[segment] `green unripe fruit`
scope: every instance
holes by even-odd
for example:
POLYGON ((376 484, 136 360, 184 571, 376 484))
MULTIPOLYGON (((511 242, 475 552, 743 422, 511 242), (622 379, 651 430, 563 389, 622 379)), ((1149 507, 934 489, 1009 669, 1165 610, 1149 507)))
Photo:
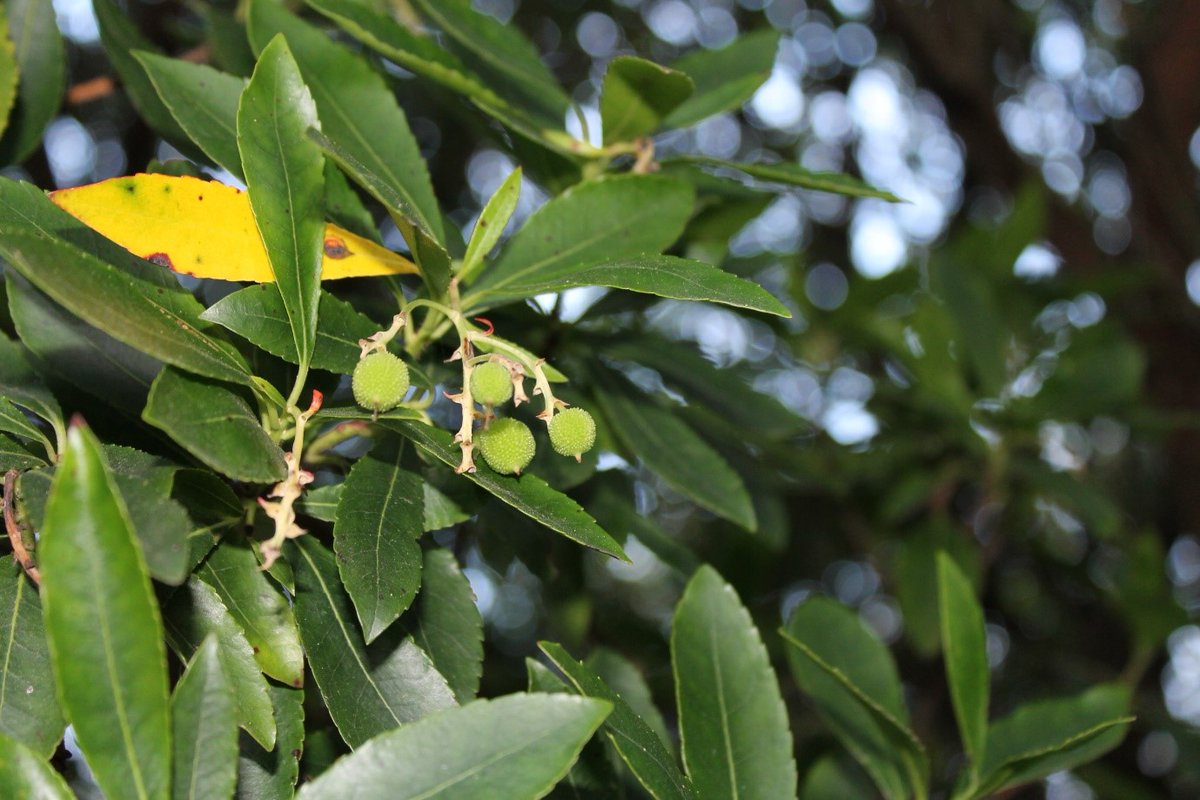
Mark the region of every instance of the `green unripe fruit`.
POLYGON ((473 400, 486 405, 497 405, 506 402, 512 397, 513 391, 512 377, 508 369, 499 363, 490 361, 478 365, 473 368, 470 379, 470 387, 473 400))
POLYGON ((392 409, 402 401, 410 385, 408 366, 399 357, 384 351, 376 351, 359 360, 354 370, 352 378, 352 388, 356 402, 361 406, 376 412, 382 412, 392 409))
POLYGON ((535 440, 528 426, 517 420, 510 418, 495 419, 487 428, 476 432, 475 439, 486 463, 495 471, 504 474, 519 473, 527 467, 535 454, 535 440))
POLYGON ((548 428, 550 441, 555 451, 564 456, 578 457, 592 448, 596 437, 596 428, 594 420, 587 410, 576 407, 564 410, 554 415, 550 421, 548 428))

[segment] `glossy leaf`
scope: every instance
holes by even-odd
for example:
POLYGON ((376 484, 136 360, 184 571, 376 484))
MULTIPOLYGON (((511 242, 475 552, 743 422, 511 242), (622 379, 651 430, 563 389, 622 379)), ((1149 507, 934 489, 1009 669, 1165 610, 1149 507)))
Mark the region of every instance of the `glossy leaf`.
POLYGON ((637 666, 611 649, 600 647, 592 650, 583 663, 598 676, 653 730, 669 751, 673 751, 674 743, 661 713, 655 704, 645 677, 637 666))
POLYGON ((980 797, 1085 763, 1099 757, 1122 741, 1133 718, 1128 714, 1130 701, 1128 688, 1111 684, 1097 686, 1075 696, 1045 700, 1021 706, 1009 716, 995 722, 988 731, 986 762, 980 772, 983 777, 976 794, 980 797))
POLYGON ((990 681, 984 616, 971 583, 948 554, 939 551, 937 558, 937 573, 940 625, 947 678, 955 714, 964 748, 971 761, 972 774, 977 774, 983 763, 986 749, 990 681))
POLYGON ((244 542, 227 537, 212 550, 196 572, 197 576, 216 591, 222 602, 242 630, 255 655, 255 659, 266 674, 290 686, 302 685, 304 672, 304 659, 295 618, 287 599, 262 571, 251 547, 244 542))
POLYGON ((52 0, 7 0, 6 9, 18 75, 18 94, 0 145, 0 163, 6 164, 22 162, 38 147, 45 129, 58 110, 66 84, 66 62, 63 41, 59 32, 52 0))
POLYGON ((0 733, 15 740, 43 758, 50 757, 61 739, 66 724, 56 695, 42 614, 42 605, 37 588, 14 560, 8 559, 0 568, 0 650, 3 654, 3 677, 0 681, 0 733))
POLYGON ((276 728, 270 699, 267 693, 268 685, 255 660, 252 649, 243 632, 213 589, 193 575, 170 599, 164 607, 164 620, 167 640, 172 649, 185 661, 190 659, 209 635, 215 635, 220 646, 219 651, 223 671, 233 687, 240 726, 266 749, 275 746, 276 728))
POLYGON ((265 483, 281 480, 286 473, 282 450, 267 435, 247 401, 219 383, 190 375, 168 367, 155 380, 143 414, 144 421, 162 430, 206 465, 236 480, 265 483))
POLYGON ((636 175, 630 174, 583 182, 544 204, 510 240, 497 259, 485 269, 463 302, 468 306, 486 306, 493 297, 513 297, 514 286, 542 285, 552 278, 561 280, 581 268, 658 252, 670 246, 680 235, 692 211, 694 192, 685 181, 661 175, 636 175))
POLYGON ((517 205, 523 173, 520 167, 512 171, 488 201, 477 219, 458 273, 461 281, 468 282, 476 276, 484 264, 484 259, 491 251, 499 240, 517 205))
POLYGON ((618 56, 610 61, 602 85, 600 110, 603 127, 603 141, 605 145, 631 141, 651 133, 658 128, 662 121, 692 94, 694 85, 690 77, 684 73, 634 56, 618 56))
POLYGON ((93 434, 80 424, 72 427, 47 503, 38 546, 46 629, 59 695, 63 708, 97 782, 109 797, 166 798, 170 784, 170 730, 166 665, 159 611, 129 517, 93 434))
POLYGON ((174 755, 173 760, 172 797, 178 800, 205 800, 209 798, 229 798, 232 794, 236 783, 237 721, 232 688, 222 669, 217 638, 210 634, 197 651, 175 688, 171 703, 174 755))
POLYGON ((62 410, 54 396, 44 385, 33 370, 20 343, 14 342, 0 334, 0 395, 14 404, 35 414, 50 423, 56 432, 56 439, 61 443, 65 436, 62 410))
POLYGON ((790 645, 788 656, 797 685, 810 697, 831 731, 871 776, 884 797, 898 799, 924 794, 928 771, 923 750, 909 729, 896 667, 886 647, 865 626, 853 611, 828 598, 814 597, 799 606, 788 621, 783 636, 790 645))
POLYGON ((41 452, 31 445, 6 434, 0 433, 0 471, 36 469, 46 465, 45 454, 41 452))
POLYGON ((334 545, 341 580, 352 600, 367 644, 376 639, 409 607, 421 586, 422 554, 418 540, 423 532, 423 481, 417 476, 400 468, 401 449, 386 443, 356 462, 347 475, 335 518, 334 545))
POLYGON ((691 578, 675 610, 671 634, 671 658, 676 691, 683 762, 699 797, 781 798, 795 795, 797 778, 787 713, 768 655, 753 621, 733 590, 711 567, 703 566, 691 578))
POLYGON ((834 193, 854 197, 878 198, 890 202, 902 202, 901 198, 889 192, 877 188, 847 174, 809 170, 796 163, 786 162, 769 164, 736 162, 705 156, 681 156, 670 159, 670 163, 688 163, 732 169, 766 182, 793 186, 804 189, 834 193))
POLYGON ((142 408, 151 384, 163 365, 157 360, 93 327, 61 307, 15 272, 6 278, 9 291, 9 308, 22 343, 35 355, 48 371, 114 407, 136 412, 142 408))
POLYGON ((237 800, 292 800, 299 775, 299 764, 304 745, 304 689, 271 684, 269 689, 277 730, 274 749, 265 750, 245 733, 240 734, 237 768, 237 800))
POLYGON ((74 800, 75 796, 61 776, 44 758, 7 734, 0 732, 0 796, 33 800, 74 800))
POLYGON ((533 46, 516 27, 505 25, 497 20, 472 8, 469 0, 417 0, 416 4, 422 13, 446 33, 451 49, 498 94, 553 126, 561 128, 570 101, 533 46))
POLYGON ((453 798, 457 800, 489 800, 493 798, 541 797, 566 774, 584 745, 607 715, 610 707, 602 701, 555 694, 511 694, 495 700, 479 700, 374 738, 358 751, 339 760, 319 778, 301 789, 299 800, 340 800, 353 790, 358 800, 404 800, 408 798, 453 798))
POLYGON ((240 96, 246 84, 245 80, 201 64, 136 50, 132 55, 137 59, 160 98, 185 133, 213 162, 237 177, 242 178, 242 164, 237 142, 236 119, 240 96))
POLYGON ((645 293, 673 299, 712 302, 790 318, 791 313, 781 302, 760 286, 702 262, 668 255, 646 255, 621 260, 546 271, 512 280, 501 290, 481 290, 482 306, 489 306, 582 286, 601 286, 645 293))
POLYGON ((123 271, 65 242, 14 230, 0 238, 0 253, 11 267, 67 310, 116 339, 164 362, 207 377, 239 383, 249 382, 248 369, 239 357, 196 327, 197 320, 181 314, 163 299, 156 286, 143 284, 123 271))
POLYGON ((748 492, 741 478, 720 455, 691 428, 672 413, 659 407, 650 397, 633 395, 634 389, 613 382, 597 395, 609 425, 622 444, 674 488, 697 504, 751 531, 757 527, 755 512, 748 492))
POLYGON ((409 638, 398 643, 390 637, 368 649, 356 623, 350 599, 342 588, 333 554, 309 535, 290 542, 285 552, 294 571, 296 584, 295 612, 309 664, 331 716, 344 740, 352 747, 358 747, 377 734, 414 721, 434 711, 456 705, 452 691, 424 653, 409 638))
POLYGON ((403 619, 415 641, 426 653, 436 668, 445 677, 460 705, 471 701, 477 693, 483 668, 483 622, 468 580, 461 571, 451 551, 440 547, 425 551, 422 588, 415 608, 403 619))
POLYGON ((694 796, 690 783, 683 775, 676 764, 673 755, 668 751, 652 728, 631 709, 594 671, 572 658, 558 643, 540 642, 539 647, 559 670, 564 674, 576 692, 584 696, 606 701, 612 705, 612 713, 606 718, 603 729, 610 742, 633 774, 650 795, 658 800, 665 798, 690 798, 694 796))
POLYGON ((237 124, 238 139, 251 209, 286 311, 302 370, 308 367, 315 345, 322 262, 324 258, 323 192, 324 188, 324 160, 319 150, 307 137, 307 129, 319 126, 316 106, 284 38, 280 35, 262 50, 255 71, 240 99, 237 124))
MULTIPOLYGON (((221 299, 204 313, 203 318, 216 323, 241 336, 258 347, 291 363, 299 363, 281 296, 274 288, 266 285, 242 289, 221 299)), ((367 337, 379 330, 379 326, 345 302, 323 291, 319 300, 319 326, 311 362, 312 367, 350 375, 360 357, 359 339, 367 337)))
MULTIPOLYGON (((517 478, 496 473, 480 460, 474 473, 463 475, 497 498, 543 525, 581 544, 622 560, 628 560, 620 545, 606 532, 574 500, 552 488, 537 476, 526 473, 517 478)), ((411 440, 426 454, 450 467, 456 467, 460 460, 459 449, 448 432, 431 426, 406 422, 388 422, 387 425, 411 440)))
POLYGON ((355 0, 307 0, 307 4, 377 53, 415 73, 471 100, 482 110, 528 139, 568 157, 575 155, 580 143, 561 133, 561 119, 545 120, 525 112, 522 106, 514 106, 491 89, 455 55, 441 47, 429 37, 413 33, 391 17, 355 0))
POLYGON ((257 51, 263 49, 270 37, 278 33, 284 34, 295 55, 305 83, 310 87, 321 122, 320 130, 405 200, 413 219, 439 243, 445 242, 441 217, 425 163, 403 112, 381 76, 370 68, 364 60, 332 41, 320 31, 287 12, 277 0, 253 0, 249 6, 248 24, 251 43, 257 51))
POLYGON ((771 74, 778 48, 779 32, 768 28, 744 34, 728 45, 718 50, 699 49, 684 56, 671 64, 671 68, 687 75, 695 84, 695 92, 668 115, 663 123, 663 127, 678 128, 687 127, 716 114, 736 109, 753 95, 771 74))

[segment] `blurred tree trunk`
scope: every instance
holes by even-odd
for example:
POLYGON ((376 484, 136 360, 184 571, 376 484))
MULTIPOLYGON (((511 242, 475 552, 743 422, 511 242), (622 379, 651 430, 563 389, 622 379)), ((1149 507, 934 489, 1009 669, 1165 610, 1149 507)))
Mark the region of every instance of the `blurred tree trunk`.
MULTIPOLYGON (((1124 162, 1132 195, 1132 241, 1121 261, 1143 264, 1150 278, 1113 309, 1141 340, 1148 357, 1147 392, 1152 403, 1169 412, 1194 412, 1200 401, 1200 312, 1184 291, 1187 267, 1200 256, 1200 200, 1197 195, 1198 173, 1188 154, 1189 141, 1200 124, 1200 97, 1194 78, 1200 74, 1200 15, 1191 0, 1162 0, 1125 8, 1129 33, 1118 56, 1137 70, 1145 89, 1142 104, 1131 117, 1097 130, 1097 147, 1116 153, 1124 162)), ((898 36, 907 48, 907 61, 918 81, 944 99, 951 128, 962 138, 966 149, 966 191, 987 185, 1011 193, 1025 180, 1039 180, 1036 167, 1024 161, 1008 144, 998 118, 997 70, 1028 63, 1031 33, 1028 15, 1007 0, 881 0, 885 29, 898 36)), ((1167 531, 1200 530, 1200 485, 1190 478, 1200 473, 1200 430, 1180 428, 1167 440, 1171 473, 1159 522, 1167 531)), ((1059 199, 1053 203, 1047 230, 1051 242, 1063 257, 1065 269, 1083 275, 1114 267, 1115 262, 1096 247, 1088 219, 1059 199)))

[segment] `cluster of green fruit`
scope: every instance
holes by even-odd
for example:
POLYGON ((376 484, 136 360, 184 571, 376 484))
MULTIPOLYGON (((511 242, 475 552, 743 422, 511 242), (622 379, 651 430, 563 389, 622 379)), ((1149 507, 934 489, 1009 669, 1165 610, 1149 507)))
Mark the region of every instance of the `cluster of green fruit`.
MULTIPOLYGON (((358 404, 378 414, 392 409, 402 401, 410 385, 409 369, 400 358, 386 351, 376 351, 359 360, 352 377, 352 390, 358 404)), ((504 474, 518 474, 528 466, 535 454, 535 439, 528 426, 515 418, 489 418, 487 425, 475 434, 475 440, 485 461, 495 471, 504 474)), ((574 407, 555 411, 548 423, 548 432, 551 445, 558 454, 578 459, 593 447, 596 434, 595 422, 589 412, 581 408, 574 407)), ((507 402, 512 398, 514 390, 513 377, 508 368, 498 361, 484 361, 471 369, 469 382, 471 398, 489 409, 507 402)))

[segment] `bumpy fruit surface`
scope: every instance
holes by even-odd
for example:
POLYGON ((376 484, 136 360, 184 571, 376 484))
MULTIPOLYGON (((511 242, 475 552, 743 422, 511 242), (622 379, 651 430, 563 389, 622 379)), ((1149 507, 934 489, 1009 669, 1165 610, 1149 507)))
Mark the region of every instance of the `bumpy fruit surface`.
POLYGON ((488 427, 475 433, 475 440, 487 464, 497 472, 505 474, 519 473, 527 467, 535 454, 535 442, 532 432, 523 422, 510 418, 495 419, 488 427))
POLYGON ((352 378, 352 387, 355 400, 360 406, 378 412, 387 411, 399 404, 408 390, 410 383, 409 371, 406 364, 399 357, 387 352, 379 351, 370 354, 360 360, 356 366, 352 378))
POLYGON ((474 367, 471 373, 470 384, 472 399, 480 403, 490 405, 496 405, 506 402, 512 397, 513 391, 512 379, 509 370, 501 364, 496 362, 485 362, 474 367))
POLYGON ((562 455, 576 457, 590 450, 595 443, 596 429, 594 420, 587 410, 577 407, 564 410, 554 415, 548 426, 549 437, 554 450, 562 455))

